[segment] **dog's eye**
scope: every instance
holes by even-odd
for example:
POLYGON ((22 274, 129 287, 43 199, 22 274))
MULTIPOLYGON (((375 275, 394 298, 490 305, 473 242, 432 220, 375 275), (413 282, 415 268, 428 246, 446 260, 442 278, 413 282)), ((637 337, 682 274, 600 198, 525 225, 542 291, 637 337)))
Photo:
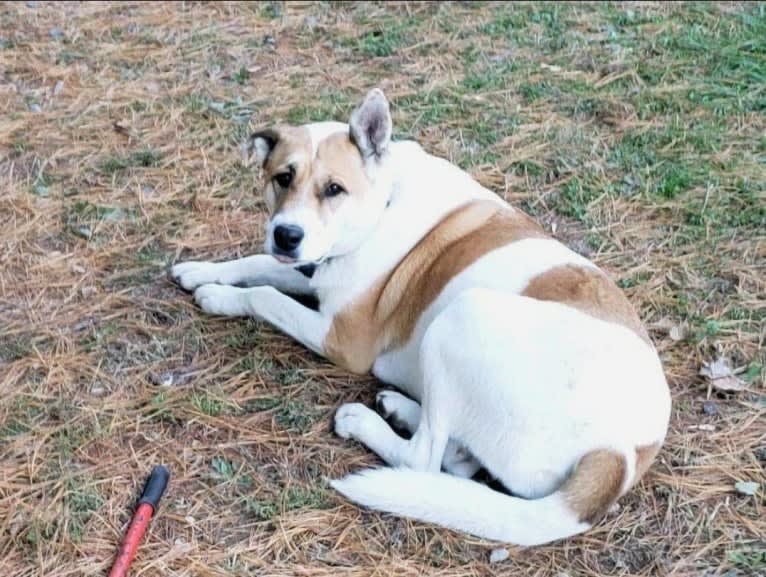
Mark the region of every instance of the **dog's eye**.
POLYGON ((323 197, 334 197, 346 191, 341 186, 336 183, 330 183, 325 189, 323 193, 323 197))
POLYGON ((273 179, 281 188, 285 189, 289 187, 291 183, 293 177, 291 172, 283 172, 285 173, 280 173, 276 175, 273 179))

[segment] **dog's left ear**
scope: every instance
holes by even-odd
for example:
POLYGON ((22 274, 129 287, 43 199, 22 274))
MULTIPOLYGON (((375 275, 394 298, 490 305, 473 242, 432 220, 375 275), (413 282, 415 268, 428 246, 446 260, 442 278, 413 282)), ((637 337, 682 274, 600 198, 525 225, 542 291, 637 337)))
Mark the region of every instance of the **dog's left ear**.
POLYGON ((279 134, 277 130, 273 129, 266 129, 255 132, 241 145, 241 150, 245 164, 248 165, 254 160, 261 167, 263 167, 272 151, 279 141, 279 134))
POLYGON ((385 153, 390 142, 392 130, 392 122, 388 102, 383 92, 377 88, 370 91, 360 106, 353 112, 349 123, 350 129, 350 135, 364 158, 374 157, 379 158, 385 153))

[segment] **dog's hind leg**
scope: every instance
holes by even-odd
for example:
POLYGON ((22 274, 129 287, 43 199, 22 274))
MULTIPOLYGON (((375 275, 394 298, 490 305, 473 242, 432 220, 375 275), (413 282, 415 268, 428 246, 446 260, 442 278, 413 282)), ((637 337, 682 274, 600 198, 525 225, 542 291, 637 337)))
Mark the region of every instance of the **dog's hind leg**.
MULTIPOLYGON (((379 392, 376 398, 376 408, 379 414, 395 428, 406 431, 410 434, 415 433, 421 418, 421 407, 417 402, 395 391, 386 390, 379 392)), ((447 472, 456 476, 469 478, 476 474, 481 467, 480 463, 464 448, 458 443, 451 439, 447 444, 441 466, 447 472)))
POLYGON ((312 290, 309 285, 309 277, 304 274, 293 265, 280 263, 272 255, 260 254, 224 262, 196 262, 192 261, 177 264, 171 268, 171 276, 178 284, 188 291, 192 291, 201 286, 207 284, 231 285, 243 287, 264 286, 272 286, 281 292, 299 295, 311 294, 312 290))

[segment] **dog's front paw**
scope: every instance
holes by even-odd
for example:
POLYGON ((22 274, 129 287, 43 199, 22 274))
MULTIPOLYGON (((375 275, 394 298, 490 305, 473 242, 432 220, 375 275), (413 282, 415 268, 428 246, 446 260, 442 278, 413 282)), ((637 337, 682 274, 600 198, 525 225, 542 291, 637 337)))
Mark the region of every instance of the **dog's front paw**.
POLYGON ((341 406, 337 411, 335 415, 335 431, 338 436, 345 439, 354 439, 363 442, 373 431, 377 427, 380 417, 373 411, 361 403, 348 403, 341 406))
POLYGON ((234 316, 241 316, 247 314, 242 297, 242 289, 229 286, 213 284, 206 284, 196 289, 194 293, 194 299, 203 311, 211 315, 234 316))
POLYGON ((203 285, 220 282, 219 275, 219 264, 210 262, 185 262, 174 265, 171 270, 171 276, 175 282, 188 291, 192 291, 203 285))

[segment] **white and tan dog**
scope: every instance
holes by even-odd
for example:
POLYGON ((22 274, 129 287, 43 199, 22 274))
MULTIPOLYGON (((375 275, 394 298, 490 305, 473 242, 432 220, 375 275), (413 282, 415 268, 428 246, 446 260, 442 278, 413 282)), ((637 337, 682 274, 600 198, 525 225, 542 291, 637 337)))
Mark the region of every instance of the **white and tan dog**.
POLYGON ((408 394, 385 390, 378 395, 379 414, 360 403, 342 405, 335 415, 336 434, 362 442, 391 466, 354 473, 332 485, 356 503, 493 539, 523 545, 543 544, 588 530, 646 471, 664 441, 672 403, 658 356, 632 307, 614 283, 592 263, 548 236, 538 225, 447 161, 430 155, 413 141, 392 142, 390 109, 382 91, 372 90, 348 123, 320 123, 297 127, 282 126, 254 134, 248 147, 266 175, 265 195, 271 216, 266 233, 266 254, 221 263, 189 262, 176 265, 171 273, 208 314, 250 317, 267 321, 317 353, 355 373, 369 372, 408 394), (470 479, 482 466, 515 496, 509 496, 470 479), (319 311, 303 306, 284 293, 313 295, 319 300, 319 311), (409 441, 395 433, 383 417, 395 420, 413 432, 409 441))

